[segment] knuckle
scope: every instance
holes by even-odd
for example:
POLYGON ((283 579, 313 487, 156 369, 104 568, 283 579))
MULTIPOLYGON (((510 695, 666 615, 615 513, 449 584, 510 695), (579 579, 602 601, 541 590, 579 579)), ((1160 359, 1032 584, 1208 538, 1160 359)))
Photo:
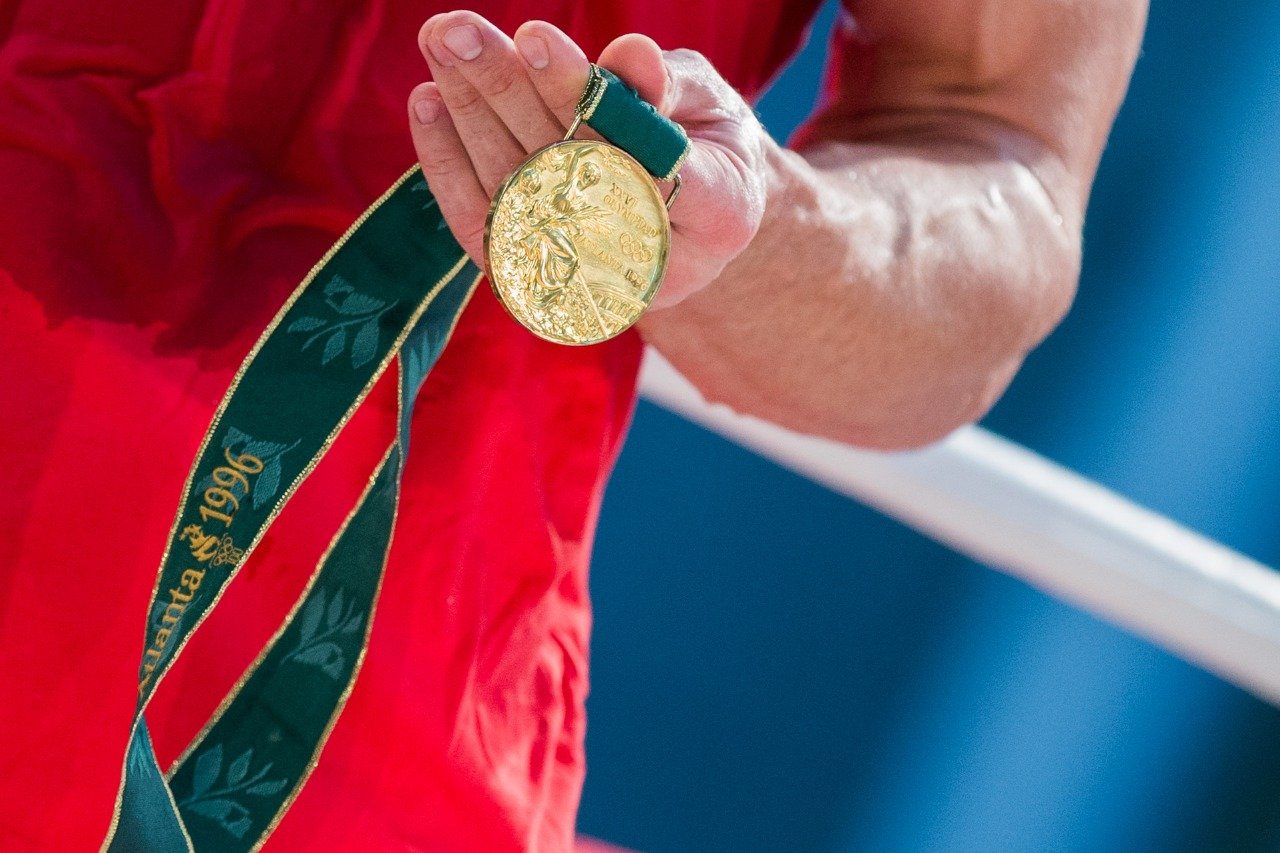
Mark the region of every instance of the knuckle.
POLYGON ((680 62, 697 64, 698 63, 709 65, 709 61, 704 54, 695 49, 684 47, 677 48, 665 51, 668 56, 680 62))
POLYGON ((506 57, 504 57, 477 69, 473 84, 478 91, 489 97, 499 98, 509 93, 519 81, 521 72, 515 62, 506 57))
POLYGON ((460 242, 462 242, 468 245, 479 246, 483 245, 484 239, 484 226, 480 222, 473 218, 470 225, 463 228, 460 242))
POLYGON ((581 78, 572 78, 559 81, 542 89, 541 94, 546 104, 557 116, 572 118, 587 82, 587 76, 584 68, 581 78))
POLYGON ((744 218, 728 217, 706 233, 704 246, 707 251, 716 257, 731 258, 739 254, 750 242, 757 230, 754 224, 744 218))
POLYGON ((482 111, 486 104, 485 95, 473 86, 466 85, 458 87, 452 87, 452 91, 449 93, 448 104, 451 113, 464 117, 472 116, 482 111))
POLYGON ((455 173, 465 168, 470 168, 470 160, 463 152, 448 148, 428 152, 426 157, 422 158, 422 167, 425 174, 429 177, 455 173))
POLYGON ((708 58, 699 51, 688 48, 677 48, 664 52, 666 60, 674 75, 685 77, 704 78, 708 72, 715 73, 714 68, 708 58))
POLYGON ((549 104, 550 108, 556 115, 561 116, 572 117, 577 107, 578 102, 581 97, 581 93, 574 94, 573 92, 566 90, 554 98, 554 102, 549 104))
POLYGON ((718 109, 726 113, 739 113, 743 107, 750 111, 743 98, 723 77, 708 58, 698 51, 686 48, 678 48, 664 53, 670 77, 682 100, 699 109, 718 109))

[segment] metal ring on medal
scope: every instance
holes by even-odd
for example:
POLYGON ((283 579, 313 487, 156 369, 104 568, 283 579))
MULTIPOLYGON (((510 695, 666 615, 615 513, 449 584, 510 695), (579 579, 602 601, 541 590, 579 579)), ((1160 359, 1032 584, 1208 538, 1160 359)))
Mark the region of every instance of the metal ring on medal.
POLYGON ((639 319, 657 292, 666 268, 670 232, 666 207, 652 178, 634 158, 608 143, 570 139, 540 149, 519 166, 496 192, 486 225, 485 250, 489 279, 502 304, 517 321, 543 339, 565 344, 581 345, 601 342, 622 333, 639 319))

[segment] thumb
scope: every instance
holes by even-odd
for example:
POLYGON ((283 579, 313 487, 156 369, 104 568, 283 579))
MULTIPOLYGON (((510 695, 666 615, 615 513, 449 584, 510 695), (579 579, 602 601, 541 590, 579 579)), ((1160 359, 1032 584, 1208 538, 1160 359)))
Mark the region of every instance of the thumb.
POLYGON ((665 102, 670 93, 670 80, 662 52, 658 45, 650 37, 637 33, 630 33, 617 38, 604 48, 599 57, 598 64, 613 72, 635 89, 641 98, 658 108, 665 116, 670 114, 665 102))

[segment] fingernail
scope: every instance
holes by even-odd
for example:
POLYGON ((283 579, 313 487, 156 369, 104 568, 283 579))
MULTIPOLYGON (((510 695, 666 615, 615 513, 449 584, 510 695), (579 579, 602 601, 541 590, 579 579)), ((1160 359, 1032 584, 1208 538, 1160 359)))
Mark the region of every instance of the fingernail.
POLYGON ((467 61, 474 59, 481 53, 482 45, 479 29, 473 24, 456 25, 447 30, 442 37, 442 41, 449 50, 460 60, 467 61))
POLYGON ((545 69, 549 62, 549 54, 547 45, 544 39, 530 35, 524 35, 517 40, 516 45, 518 50, 528 65, 537 70, 545 69))
POLYGON ((416 117, 420 124, 425 125, 431 124, 438 118, 440 111, 440 103, 437 99, 430 97, 424 97, 414 103, 414 110, 416 117))

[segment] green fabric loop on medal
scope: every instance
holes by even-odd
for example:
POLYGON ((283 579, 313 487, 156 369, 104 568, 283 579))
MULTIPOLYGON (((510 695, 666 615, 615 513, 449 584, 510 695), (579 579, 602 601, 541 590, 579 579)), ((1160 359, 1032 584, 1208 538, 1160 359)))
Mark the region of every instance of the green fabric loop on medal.
POLYGON ((138 700, 114 817, 104 851, 253 851, 266 839, 305 781, 353 686, 362 660, 393 531, 412 409, 420 385, 445 346, 481 276, 451 234, 419 169, 413 168, 373 204, 319 262, 270 323, 242 365, 214 417, 190 474, 161 565, 147 620, 147 645, 139 675, 138 700), (160 771, 143 714, 157 683, 303 479, 311 472, 379 376, 398 354, 401 367, 397 436, 323 558, 294 611, 166 779, 160 771))
POLYGON ((636 91, 608 69, 593 65, 592 72, 578 109, 580 117, 603 137, 635 158, 651 175, 660 180, 673 180, 690 151, 691 143, 685 131, 679 124, 664 116, 652 105, 642 99, 636 91))

